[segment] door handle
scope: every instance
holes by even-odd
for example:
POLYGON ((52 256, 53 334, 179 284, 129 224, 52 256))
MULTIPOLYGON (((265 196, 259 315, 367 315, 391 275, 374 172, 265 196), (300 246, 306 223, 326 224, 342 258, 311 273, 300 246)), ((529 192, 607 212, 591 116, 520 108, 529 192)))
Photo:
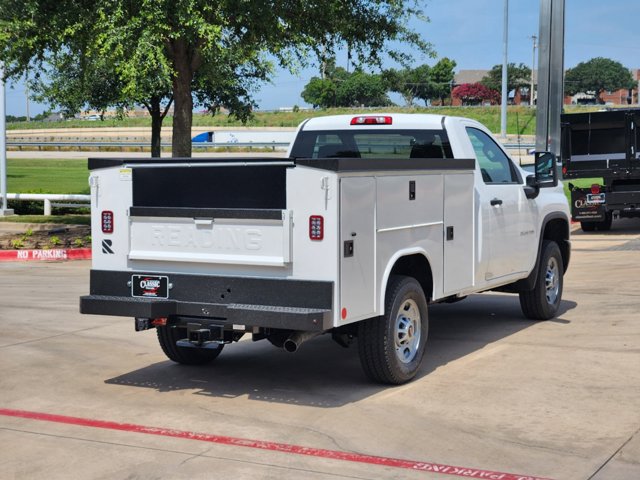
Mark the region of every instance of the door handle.
POLYGON ((497 206, 502 205, 503 201, 501 199, 495 198, 490 201, 491 206, 497 206))

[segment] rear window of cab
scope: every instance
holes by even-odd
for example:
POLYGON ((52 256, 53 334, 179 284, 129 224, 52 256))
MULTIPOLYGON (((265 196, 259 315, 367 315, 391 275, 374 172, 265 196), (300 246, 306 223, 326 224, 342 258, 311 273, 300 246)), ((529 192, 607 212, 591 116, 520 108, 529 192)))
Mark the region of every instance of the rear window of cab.
POLYGON ((438 158, 453 158, 452 152, 446 132, 442 130, 403 130, 359 129, 358 130, 324 131, 301 131, 296 138, 291 153, 291 158, 363 158, 379 159, 438 158))

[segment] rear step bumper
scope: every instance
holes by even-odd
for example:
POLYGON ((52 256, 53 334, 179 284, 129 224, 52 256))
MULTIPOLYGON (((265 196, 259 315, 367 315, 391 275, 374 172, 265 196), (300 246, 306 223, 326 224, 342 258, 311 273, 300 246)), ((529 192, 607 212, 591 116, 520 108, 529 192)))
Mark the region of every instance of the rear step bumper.
POLYGON ((333 282, 326 282, 260 278, 173 274, 161 274, 169 277, 170 286, 169 298, 147 298, 133 297, 131 293, 132 275, 158 275, 150 272, 128 272, 91 270, 91 295, 80 297, 80 313, 91 314, 153 318, 175 316, 210 318, 230 324, 307 331, 322 331, 332 327, 333 282))

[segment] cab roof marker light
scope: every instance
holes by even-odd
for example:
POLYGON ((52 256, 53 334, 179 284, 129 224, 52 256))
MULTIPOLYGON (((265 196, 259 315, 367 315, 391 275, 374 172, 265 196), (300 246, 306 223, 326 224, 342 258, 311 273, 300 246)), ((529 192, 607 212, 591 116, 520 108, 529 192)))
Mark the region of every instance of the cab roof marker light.
POLYGON ((393 125, 393 120, 391 116, 356 116, 358 117, 353 117, 350 123, 352 126, 365 125, 393 125))

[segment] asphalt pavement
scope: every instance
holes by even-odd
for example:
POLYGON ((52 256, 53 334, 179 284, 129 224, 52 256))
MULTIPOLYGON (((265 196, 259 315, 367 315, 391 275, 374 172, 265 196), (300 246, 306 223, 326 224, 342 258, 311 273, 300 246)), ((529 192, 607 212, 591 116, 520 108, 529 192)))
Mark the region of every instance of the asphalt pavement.
POLYGON ((447 478, 625 480, 640 478, 640 269, 640 220, 615 223, 611 233, 573 234, 573 253, 559 318, 544 323, 524 320, 516 296, 490 293, 473 296, 457 304, 431 306, 428 352, 417 380, 398 388, 370 384, 361 372, 356 348, 344 349, 325 336, 310 341, 290 355, 266 342, 243 341, 226 347, 214 364, 204 368, 175 365, 164 357, 152 331, 135 333, 132 318, 79 315, 78 296, 88 293, 89 261, 0 264, 0 475, 4 479, 443 479, 447 478))

